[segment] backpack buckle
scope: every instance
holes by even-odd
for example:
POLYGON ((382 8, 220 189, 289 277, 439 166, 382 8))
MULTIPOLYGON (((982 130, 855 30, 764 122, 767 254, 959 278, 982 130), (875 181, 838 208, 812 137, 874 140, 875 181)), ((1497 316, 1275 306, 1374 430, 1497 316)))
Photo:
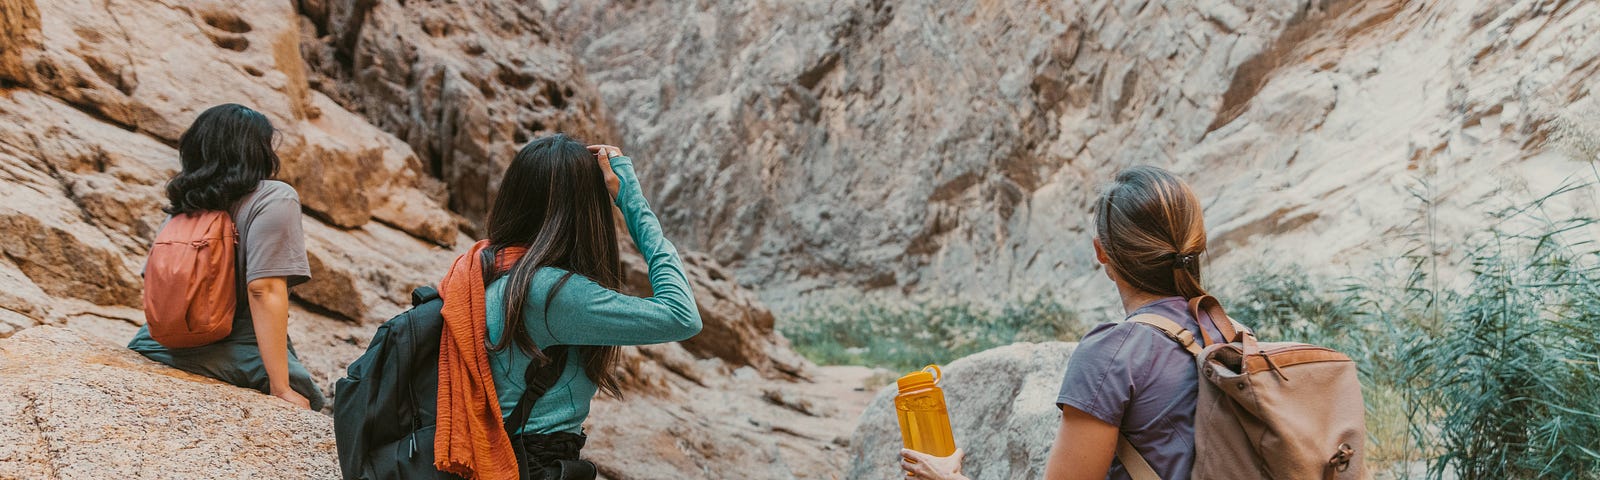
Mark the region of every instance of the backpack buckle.
POLYGON ((1187 330, 1182 330, 1177 335, 1172 337, 1173 339, 1177 341, 1186 349, 1188 349, 1195 344, 1195 339, 1193 333, 1187 330))

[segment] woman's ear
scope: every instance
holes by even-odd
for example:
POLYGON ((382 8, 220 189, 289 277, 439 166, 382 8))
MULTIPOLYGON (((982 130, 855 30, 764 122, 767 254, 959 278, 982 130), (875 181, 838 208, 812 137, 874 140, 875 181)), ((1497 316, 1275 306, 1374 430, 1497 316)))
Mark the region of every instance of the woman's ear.
POLYGON ((1093 241, 1097 262, 1102 266, 1107 278, 1115 282, 1119 281, 1117 276, 1109 266, 1110 260, 1100 239, 1096 238, 1093 241))

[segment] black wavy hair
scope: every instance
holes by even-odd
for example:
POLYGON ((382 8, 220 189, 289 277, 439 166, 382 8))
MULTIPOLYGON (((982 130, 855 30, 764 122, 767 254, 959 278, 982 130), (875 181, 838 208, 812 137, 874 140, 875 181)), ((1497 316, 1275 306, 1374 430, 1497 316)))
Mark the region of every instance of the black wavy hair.
POLYGON ((201 113, 179 139, 180 172, 167 182, 166 191, 170 205, 163 210, 172 215, 203 211, 227 210, 237 201, 254 190, 261 181, 273 178, 278 172, 280 161, 273 149, 274 128, 263 114, 241 105, 229 103, 212 107, 201 113))

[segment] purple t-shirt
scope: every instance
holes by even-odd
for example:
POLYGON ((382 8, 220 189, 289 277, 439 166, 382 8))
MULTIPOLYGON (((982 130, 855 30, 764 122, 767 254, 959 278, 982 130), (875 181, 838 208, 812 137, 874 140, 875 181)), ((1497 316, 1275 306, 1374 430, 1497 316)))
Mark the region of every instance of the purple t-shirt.
MULTIPOLYGON (((1194 358, 1173 340, 1151 326, 1125 321, 1098 325, 1083 338, 1069 360, 1057 401, 1058 406, 1071 406, 1109 424, 1117 425, 1122 435, 1126 436, 1162 479, 1189 479, 1194 460, 1194 413, 1196 409, 1198 380, 1194 358)), ((1195 333, 1197 342, 1202 342, 1198 322, 1189 314, 1187 301, 1181 297, 1168 297, 1141 307, 1130 316, 1147 313, 1162 316, 1195 333)), ((1114 480, 1131 479, 1120 462, 1114 460, 1106 478, 1114 480)), ((1215 338, 1222 337, 1207 319, 1204 330, 1215 338)))

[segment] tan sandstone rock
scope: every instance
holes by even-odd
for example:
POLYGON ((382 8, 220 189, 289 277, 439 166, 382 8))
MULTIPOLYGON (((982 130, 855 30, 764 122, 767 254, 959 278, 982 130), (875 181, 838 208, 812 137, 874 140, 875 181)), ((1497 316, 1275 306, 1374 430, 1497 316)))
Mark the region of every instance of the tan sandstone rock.
POLYGON ((535 137, 563 130, 596 143, 614 141, 597 94, 583 76, 579 62, 558 45, 543 9, 533 3, 486 0, 431 2, 320 0, 300 2, 304 53, 309 64, 315 88, 378 127, 404 140, 420 157, 427 170, 450 186, 450 207, 474 224, 484 219, 501 174, 517 148, 535 137))
POLYGON ((338 478, 338 468, 330 419, 322 414, 296 409, 272 397, 181 372, 149 361, 118 345, 62 328, 38 326, 0 341, 0 416, 7 426, 0 429, 0 477, 80 479, 120 478, 180 479, 193 478, 239 479, 256 478, 338 478))
POLYGON ((421 164, 403 144, 335 105, 308 87, 304 63, 299 54, 299 23, 291 5, 277 2, 190 2, 177 6, 142 0, 90 1, 66 0, 37 3, 22 0, 11 6, 39 17, 39 27, 8 34, 6 50, 16 50, 16 67, 0 69, 6 80, 54 97, 107 123, 173 144, 197 114, 214 104, 241 103, 266 114, 282 132, 278 151, 284 162, 283 177, 300 187, 303 205, 323 219, 341 227, 359 227, 377 215, 417 236, 445 245, 455 241, 454 218, 441 210, 444 192, 420 173, 421 164))
MULTIPOLYGON (((1063 342, 1021 343, 989 350, 954 361, 942 368, 944 376, 940 383, 945 395, 957 446, 967 452, 963 472, 974 480, 1024 479, 1042 478, 1049 450, 1061 422, 1060 412, 1055 403, 1067 362, 1076 344, 1063 342)), ((904 476, 897 463, 902 442, 892 400, 897 391, 893 384, 881 389, 863 414, 850 443, 851 459, 847 478, 860 480, 898 478, 904 476)))

